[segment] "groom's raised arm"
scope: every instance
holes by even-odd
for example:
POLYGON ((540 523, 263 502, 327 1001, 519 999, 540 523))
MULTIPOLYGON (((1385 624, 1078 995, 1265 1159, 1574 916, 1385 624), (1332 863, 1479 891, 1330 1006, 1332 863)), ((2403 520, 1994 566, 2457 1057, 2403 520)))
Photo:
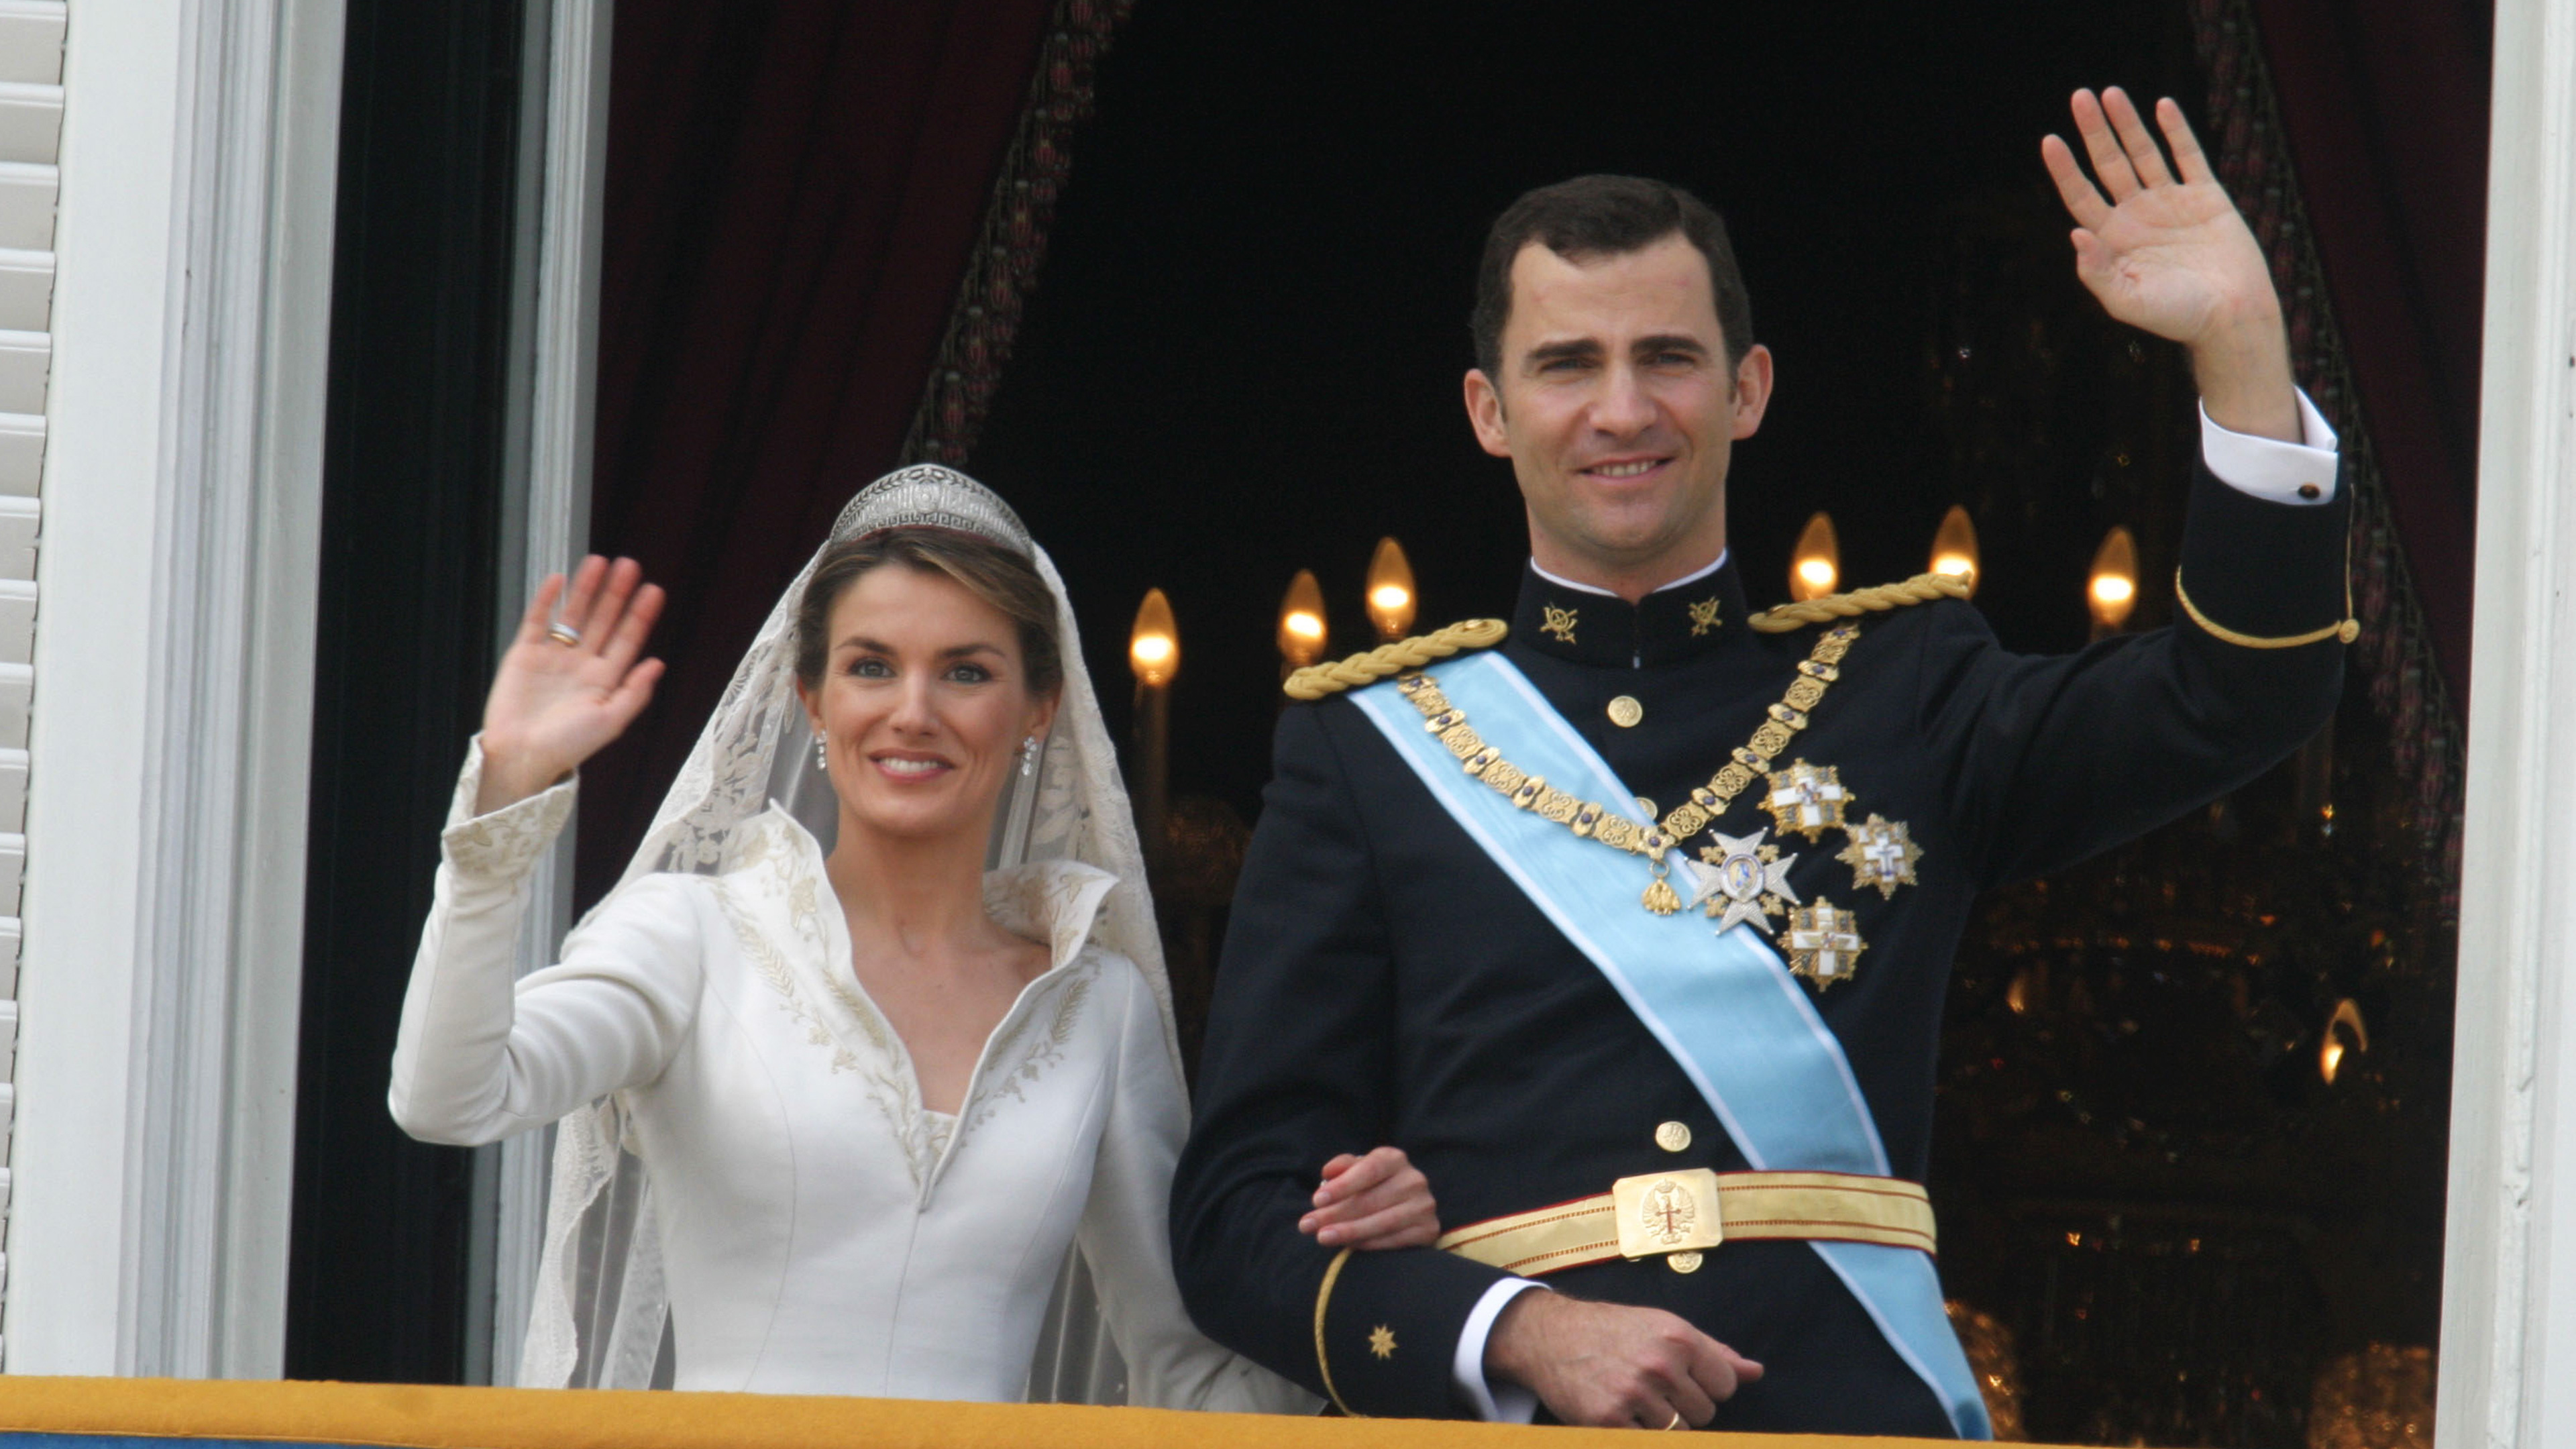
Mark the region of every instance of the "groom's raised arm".
POLYGON ((1360 1414, 1435 1417, 1462 1412, 1452 1387, 1452 1359, 1462 1326, 1501 1271, 1428 1248, 1341 1254, 1298 1232, 1298 1219, 1312 1208, 1317 1166, 1336 1154, 1402 1142, 1395 1092, 1398 997, 1375 860, 1322 712, 1347 703, 1290 706, 1276 733, 1274 773, 1236 895, 1202 1055, 1194 1124, 1172 1186, 1175 1267, 1186 1306, 1208 1336, 1360 1414))

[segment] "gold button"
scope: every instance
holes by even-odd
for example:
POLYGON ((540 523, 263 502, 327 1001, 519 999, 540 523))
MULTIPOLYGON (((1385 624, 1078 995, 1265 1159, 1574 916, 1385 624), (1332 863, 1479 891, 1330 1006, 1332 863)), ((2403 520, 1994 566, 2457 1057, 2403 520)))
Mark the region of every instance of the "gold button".
POLYGON ((1687 1125, 1679 1121, 1667 1121, 1660 1124, 1655 1131, 1654 1136, 1657 1145, 1668 1152, 1678 1153, 1688 1149, 1692 1140, 1692 1133, 1687 1125))
POLYGON ((1677 1273, 1686 1274, 1697 1271, 1703 1264, 1703 1255, 1698 1251, 1693 1250, 1674 1253, 1667 1256, 1666 1260, 1670 1268, 1677 1273))
POLYGON ((1607 713, 1613 723, 1623 729, 1637 725, 1643 719, 1643 708, 1639 701, 1630 696, 1622 695, 1613 698, 1608 704, 1607 713))

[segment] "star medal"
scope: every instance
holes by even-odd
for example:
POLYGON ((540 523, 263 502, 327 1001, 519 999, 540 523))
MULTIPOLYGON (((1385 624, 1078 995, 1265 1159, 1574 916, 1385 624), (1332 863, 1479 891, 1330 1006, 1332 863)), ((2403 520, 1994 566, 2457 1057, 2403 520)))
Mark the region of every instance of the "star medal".
POLYGON ((1771 916, 1799 899, 1788 883, 1788 873, 1797 856, 1782 857, 1780 847, 1763 843, 1768 830, 1757 830, 1753 837, 1737 838, 1712 830, 1718 846, 1698 852, 1707 866, 1690 869, 1701 888, 1692 905, 1705 907, 1706 915, 1719 920, 1720 933, 1749 920, 1767 935, 1775 932, 1771 916))
POLYGON ((1917 884, 1915 865, 1924 852, 1911 840, 1908 826, 1902 821, 1890 822, 1873 813, 1864 823, 1846 826, 1851 843, 1835 858, 1855 870, 1855 889, 1876 886, 1887 899, 1899 884, 1917 884))
POLYGON ((1784 943, 1790 948, 1790 972, 1813 982, 1822 990, 1852 978, 1858 958, 1867 948, 1858 931, 1854 913, 1835 906, 1821 896, 1816 903, 1791 911, 1784 943))
POLYGON ((1847 828, 1845 813, 1855 798, 1840 782, 1835 766, 1817 767, 1800 758, 1785 770, 1773 770, 1763 804, 1774 815, 1780 834, 1801 833, 1813 844, 1828 830, 1847 828))

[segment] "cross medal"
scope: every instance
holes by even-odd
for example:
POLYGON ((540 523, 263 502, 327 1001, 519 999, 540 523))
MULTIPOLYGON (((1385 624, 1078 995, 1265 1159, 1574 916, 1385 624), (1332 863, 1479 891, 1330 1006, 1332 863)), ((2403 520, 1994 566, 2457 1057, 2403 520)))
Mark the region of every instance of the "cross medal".
POLYGON ((1816 766, 1800 758, 1787 769, 1771 773, 1772 787, 1763 802, 1782 834, 1801 833, 1813 844, 1828 830, 1846 828, 1845 810, 1854 802, 1850 791, 1842 785, 1834 766, 1816 766))
POLYGON ((1718 845, 1698 852, 1705 866, 1682 861, 1685 870, 1698 889, 1690 905, 1704 908, 1708 916, 1719 920, 1719 933, 1749 920, 1766 934, 1774 933, 1771 916, 1799 899, 1788 883, 1788 873, 1797 858, 1794 854, 1783 858, 1779 846, 1764 844, 1767 827, 1744 839, 1711 830, 1718 845))
POLYGON ((1828 988, 1851 978, 1859 955, 1866 949, 1853 914, 1820 897, 1814 904, 1791 912, 1785 943, 1790 949, 1791 973, 1809 979, 1820 988, 1828 988))

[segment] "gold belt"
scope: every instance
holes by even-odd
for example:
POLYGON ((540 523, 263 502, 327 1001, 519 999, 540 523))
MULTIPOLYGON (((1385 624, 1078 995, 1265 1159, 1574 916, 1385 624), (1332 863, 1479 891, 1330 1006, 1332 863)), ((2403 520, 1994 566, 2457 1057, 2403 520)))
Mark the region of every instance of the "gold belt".
POLYGON ((1464 1226, 1441 1235, 1436 1247, 1520 1275, 1533 1276, 1620 1258, 1675 1254, 1674 1267, 1696 1268, 1699 1252, 1732 1239, 1815 1239, 1865 1242, 1934 1251, 1935 1220, 1923 1187, 1894 1178, 1826 1172, 1742 1172, 1723 1174, 1702 1168, 1620 1178, 1610 1192, 1464 1226))

